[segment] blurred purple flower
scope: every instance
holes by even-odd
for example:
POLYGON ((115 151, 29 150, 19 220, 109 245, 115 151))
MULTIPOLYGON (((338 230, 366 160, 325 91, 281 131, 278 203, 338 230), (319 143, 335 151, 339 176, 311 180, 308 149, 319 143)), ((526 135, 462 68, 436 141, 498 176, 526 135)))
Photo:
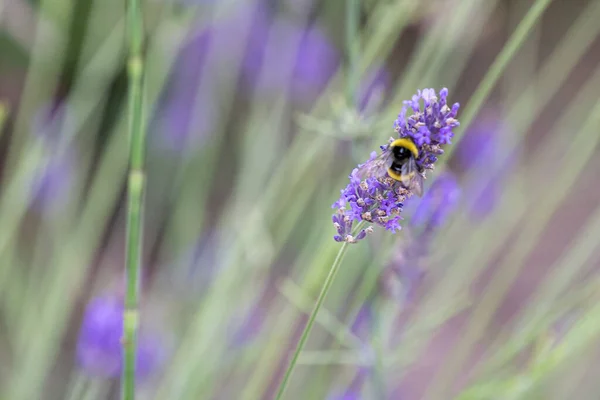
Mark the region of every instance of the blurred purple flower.
POLYGON ((203 90, 197 94, 197 87, 191 86, 189 88, 182 90, 177 93, 173 92, 164 103, 163 107, 157 113, 157 123, 153 131, 153 143, 159 148, 179 153, 187 149, 196 149, 201 147, 212 134, 218 121, 217 100, 210 91, 203 90))
POLYGON ((502 166, 499 160, 505 155, 501 140, 501 133, 506 128, 495 111, 488 109, 477 119, 472 127, 466 132, 457 149, 456 158, 460 167, 464 171, 475 171, 474 178, 465 190, 478 193, 469 197, 468 206, 471 211, 469 215, 476 219, 482 219, 492 212, 498 202, 501 185, 501 177, 506 174, 506 166, 512 162, 506 160, 502 166), (485 173, 478 172, 485 171, 485 173))
POLYGON ((215 230, 209 230, 203 234, 191 244, 182 249, 178 257, 167 266, 164 270, 169 277, 168 279, 174 283, 181 295, 189 296, 193 299, 197 299, 198 294, 204 292, 208 286, 212 283, 213 275, 216 271, 217 259, 217 254, 219 250, 219 238, 215 230))
POLYGON ((270 297, 267 296, 260 299, 248 310, 244 310, 242 314, 234 313, 232 317, 231 342, 234 347, 242 347, 252 345, 259 336, 260 332, 264 325, 269 307, 270 297))
POLYGON ((184 6, 211 6, 217 1, 215 0, 177 0, 173 3, 178 4, 184 6))
POLYGON ((232 13, 216 23, 212 28, 210 34, 216 43, 215 50, 218 54, 219 59, 228 62, 231 48, 237 48, 240 42, 245 45, 244 54, 244 60, 250 59, 256 54, 260 52, 269 34, 269 29, 272 19, 272 12, 269 7, 268 3, 263 0, 249 0, 237 5, 232 13))
POLYGON ((377 66, 370 69, 362 80, 358 95, 358 109, 361 111, 371 111, 372 104, 375 106, 382 106, 386 91, 389 87, 391 79, 389 72, 384 66, 377 66))
POLYGON ((236 331, 232 337, 231 342, 234 347, 243 347, 247 346, 252 345, 254 341, 257 337, 259 333, 262 326, 262 320, 258 320, 246 319, 243 323, 241 327, 236 331))
POLYGON ((497 153, 499 143, 498 136, 502 128, 500 121, 497 116, 488 110, 482 117, 478 118, 472 126, 465 134, 456 151, 456 156, 460 165, 465 169, 480 167, 494 162, 497 153))
POLYGON ((363 399, 361 394, 364 383, 366 378, 369 374, 370 370, 369 368, 361 367, 349 387, 346 388, 343 392, 339 393, 332 394, 327 397, 327 400, 359 400, 363 399))
POLYGON ((34 208, 40 211, 47 213, 57 212, 66 206, 73 186, 77 167, 75 157, 73 152, 68 151, 63 154, 49 160, 47 165, 39 171, 33 187, 34 208))
POLYGON ((178 152, 187 148, 201 145, 213 128, 215 117, 212 111, 214 101, 205 87, 201 87, 200 81, 207 54, 209 36, 205 35, 200 35, 190 42, 181 52, 178 57, 165 93, 159 104, 156 114, 157 120, 153 127, 151 139, 157 147, 178 152))
POLYGON ((59 139, 65 135, 71 136, 75 133, 76 127, 76 121, 67 103, 50 103, 41 107, 36 113, 33 118, 32 129, 33 133, 39 137, 44 139, 50 144, 55 144, 59 139))
POLYGON ((253 54, 246 58, 242 67, 244 80, 248 85, 262 94, 273 94, 289 89, 292 100, 301 103, 309 102, 315 99, 325 87, 337 69, 339 61, 339 53, 322 30, 315 26, 305 27, 292 22, 277 18, 273 23, 266 42, 253 54))
POLYGON ((379 282, 385 293, 393 299, 403 304, 412 303, 416 296, 416 292, 425 278, 427 272, 422 264, 422 260, 427 254, 428 244, 416 243, 411 241, 408 245, 402 246, 398 248, 394 257, 388 266, 383 272, 379 282))
POLYGON ((456 179, 451 173, 443 173, 435 180, 429 189, 418 203, 410 221, 412 227, 422 227, 426 230, 432 230, 443 226, 458 204, 461 196, 461 191, 456 179))
MULTIPOLYGON (((122 346, 121 342, 123 334, 123 305, 121 300, 115 297, 98 297, 91 301, 87 306, 80 330, 77 345, 77 360, 81 368, 91 375, 108 378, 120 376, 122 367, 122 346)), ((155 372, 164 359, 164 350, 158 337, 149 335, 142 331, 138 336, 138 344, 136 366, 136 375, 140 378, 144 378, 155 372)))
POLYGON ((267 38, 272 17, 270 10, 264 0, 247 0, 228 9, 226 13, 215 16, 216 20, 211 24, 207 26, 205 22, 192 34, 188 42, 181 51, 175 66, 175 72, 179 77, 178 87, 189 87, 190 83, 198 80, 202 68, 210 68, 209 73, 218 73, 220 67, 231 67, 232 62, 238 62, 239 60, 231 58, 239 55, 231 52, 233 48, 242 51, 242 64, 247 59, 254 59, 256 54, 260 53, 267 38))
POLYGON ((219 16, 216 22, 208 27, 203 26, 193 34, 188 42, 179 52, 165 93, 159 104, 157 116, 152 133, 154 143, 160 148, 179 152, 185 149, 201 147, 217 127, 220 115, 218 77, 221 68, 229 67, 238 60, 232 60, 231 49, 242 46, 243 57, 250 58, 260 50, 266 38, 269 21, 269 12, 262 1, 249 1, 233 9, 230 14, 219 16))
POLYGON ((547 334, 552 339, 555 344, 559 342, 565 338, 565 337, 578 321, 578 320, 582 318, 581 310, 574 309, 569 311, 565 314, 561 316, 555 321, 551 325, 547 334))
POLYGON ((501 184, 499 178, 491 178, 488 183, 484 183, 483 188, 478 188, 479 194, 478 196, 474 196, 470 202, 471 216, 478 220, 481 220, 491 213, 495 208, 500 196, 501 184))
POLYGON ((368 340, 370 334, 374 313, 372 301, 368 300, 364 305, 362 305, 351 327, 351 332, 355 334, 358 337, 364 340, 368 340))
POLYGON ((77 166, 76 153, 72 150, 58 150, 59 142, 67 136, 72 136, 75 132, 75 121, 66 103, 44 105, 38 110, 33 119, 32 128, 33 134, 41 140, 46 148, 46 157, 49 158, 44 166, 38 170, 32 187, 33 207, 38 210, 47 213, 55 212, 66 206, 75 179, 77 166))
POLYGON ((360 392, 352 391, 347 391, 345 392, 337 395, 333 395, 329 397, 328 396, 328 400, 361 400, 362 398, 360 392))
POLYGON ((402 301, 413 302, 416 290, 425 277, 426 271, 423 267, 422 262, 423 258, 427 256, 433 239, 433 234, 446 223, 448 219, 455 210, 461 198, 461 191, 454 176, 449 173, 442 173, 433 183, 423 197, 416 202, 412 201, 407 202, 407 212, 413 212, 410 221, 411 235, 406 237, 404 242, 397 250, 382 279, 382 284, 393 297, 402 301), (401 285, 395 285, 397 279, 401 285))
POLYGON ((309 14, 315 5, 315 0, 283 0, 282 2, 287 11, 288 11, 292 14, 296 15, 300 17, 304 17, 309 14))
POLYGON ((412 303, 416 297, 416 292, 426 275, 426 271, 421 264, 421 256, 415 251, 406 251, 408 253, 404 259, 392 263, 386 271, 388 272, 387 276, 382 276, 382 284, 387 293, 394 299, 403 303, 412 303))

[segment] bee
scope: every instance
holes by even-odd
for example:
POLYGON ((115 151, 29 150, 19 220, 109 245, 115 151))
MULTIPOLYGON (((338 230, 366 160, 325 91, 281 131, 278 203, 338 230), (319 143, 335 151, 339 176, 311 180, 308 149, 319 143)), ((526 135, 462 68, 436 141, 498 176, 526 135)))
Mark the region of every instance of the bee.
POLYGON ((419 155, 419 150, 412 140, 408 138, 399 138, 392 141, 389 145, 380 155, 364 164, 360 169, 363 176, 374 176, 378 178, 384 177, 386 174, 393 179, 402 183, 405 188, 411 191, 420 197, 423 191, 423 179, 422 172, 416 161, 419 155))

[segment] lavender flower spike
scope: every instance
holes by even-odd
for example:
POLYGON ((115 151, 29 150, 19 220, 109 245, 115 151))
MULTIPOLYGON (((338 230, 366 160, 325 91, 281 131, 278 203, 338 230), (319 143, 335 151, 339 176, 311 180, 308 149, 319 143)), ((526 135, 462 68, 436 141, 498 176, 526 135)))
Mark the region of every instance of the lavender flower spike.
MULTIPOLYGON (((391 145, 395 139, 391 138, 389 144, 381 146, 382 154, 373 152, 369 160, 355 168, 350 175, 350 183, 341 192, 340 199, 333 204, 332 208, 338 208, 333 217, 333 222, 337 232, 333 239, 339 242, 353 243, 364 238, 373 228, 370 226, 353 235, 353 225, 355 221, 362 221, 378 224, 393 233, 401 229, 400 222, 404 201, 412 195, 413 191, 400 180, 394 178, 386 172, 391 163, 385 156, 391 153, 391 145)), ((454 128, 460 125, 456 118, 459 107, 457 102, 450 108, 447 104, 448 89, 444 88, 439 93, 439 99, 434 89, 424 89, 413 96, 410 101, 406 101, 394 124, 394 128, 398 135, 398 139, 409 139, 415 147, 409 156, 414 158, 415 172, 424 178, 427 170, 432 170, 439 155, 443 154, 442 145, 451 144, 454 128), (408 115, 409 106, 412 113, 408 115)), ((402 157, 409 157, 405 153, 402 157)))
MULTIPOLYGON (((107 296, 93 299, 86 308, 77 343, 77 360, 80 367, 89 375, 107 378, 117 377, 121 374, 122 364, 123 308, 122 301, 115 297, 107 296)), ((136 368, 136 375, 141 379, 149 376, 158 369, 164 358, 164 351, 159 335, 142 332, 138 339, 138 346, 136 368)))

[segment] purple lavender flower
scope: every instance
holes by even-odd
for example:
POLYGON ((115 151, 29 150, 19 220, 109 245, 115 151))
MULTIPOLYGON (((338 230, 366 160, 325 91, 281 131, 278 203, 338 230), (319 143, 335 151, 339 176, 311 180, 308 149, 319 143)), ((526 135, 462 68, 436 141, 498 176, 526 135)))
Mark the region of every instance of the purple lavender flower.
MULTIPOLYGON (((120 376, 122 366, 123 307, 121 300, 113 297, 100 297, 91 301, 87 306, 81 327, 77 344, 77 360, 81 368, 91 375, 108 378, 120 376)), ((147 377, 155 371, 163 360, 164 354, 158 337, 141 332, 138 338, 136 369, 137 376, 141 378, 147 377)))
POLYGON ((420 149, 418 162, 425 170, 437 160, 440 145, 449 144, 453 136, 452 130, 460 125, 456 118, 460 104, 456 103, 450 108, 447 104, 448 89, 444 88, 439 93, 439 101, 434 89, 425 89, 416 93, 410 101, 405 101, 402 109, 394 123, 394 128, 401 138, 410 138, 420 149), (406 114, 410 105, 413 113, 407 118, 406 114), (420 109, 419 99, 423 99, 424 106, 423 110, 420 109))
MULTIPOLYGON (((352 171, 349 184, 341 192, 340 199, 331 206, 338 209, 333 216, 333 222, 338 234, 333 237, 335 241, 353 243, 365 237, 372 228, 361 229, 354 237, 353 232, 353 223, 360 221, 378 224, 393 233, 400 229, 401 214, 405 200, 412 195, 412 191, 405 187, 403 183, 389 176, 381 158, 373 151, 369 160, 352 171)), ((439 155, 443 153, 441 145, 448 142, 452 135, 452 129, 458 126, 459 122, 455 119, 459 107, 458 103, 449 108, 446 101, 448 92, 445 88, 440 91, 440 100, 433 89, 424 89, 413 96, 412 100, 406 102, 393 126, 400 138, 408 138, 417 146, 418 152, 415 162, 418 171, 423 177, 427 170, 432 170, 439 155), (412 114, 407 117, 408 105, 412 110, 412 114), (425 105, 421 111, 420 99, 425 105)), ((385 154, 394 138, 389 144, 381 147, 385 154)))
POLYGON ((273 22, 268 42, 252 56, 246 58, 243 67, 243 76, 246 83, 261 93, 266 94, 277 93, 289 88, 292 100, 301 103, 311 102, 324 88, 337 69, 339 58, 338 52, 323 32, 317 26, 306 28, 282 19, 278 19, 273 22))

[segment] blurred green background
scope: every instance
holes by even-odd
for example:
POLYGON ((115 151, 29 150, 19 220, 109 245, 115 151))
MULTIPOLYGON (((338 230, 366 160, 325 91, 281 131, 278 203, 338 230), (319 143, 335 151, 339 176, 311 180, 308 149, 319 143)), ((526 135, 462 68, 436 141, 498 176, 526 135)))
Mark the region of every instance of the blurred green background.
MULTIPOLYGON (((341 245, 333 240, 332 208, 352 169, 394 134, 392 125, 405 100, 422 88, 449 88, 449 103, 461 102, 460 124, 453 142, 426 181, 424 199, 412 198, 405 204, 403 230, 394 235, 381 229, 350 247, 290 381, 285 399, 598 399, 597 363, 600 316, 597 299, 600 230, 598 142, 600 138, 600 0, 567 0, 221 0, 144 0, 147 175, 142 264, 138 399, 273 399, 323 282, 341 245), (436 211, 448 201, 434 189, 437 179, 451 179, 459 194, 443 222, 431 223, 436 211)), ((128 159, 125 3, 113 0, 0 0, 0 399, 119 399, 121 304, 125 290, 126 198, 128 159)))

